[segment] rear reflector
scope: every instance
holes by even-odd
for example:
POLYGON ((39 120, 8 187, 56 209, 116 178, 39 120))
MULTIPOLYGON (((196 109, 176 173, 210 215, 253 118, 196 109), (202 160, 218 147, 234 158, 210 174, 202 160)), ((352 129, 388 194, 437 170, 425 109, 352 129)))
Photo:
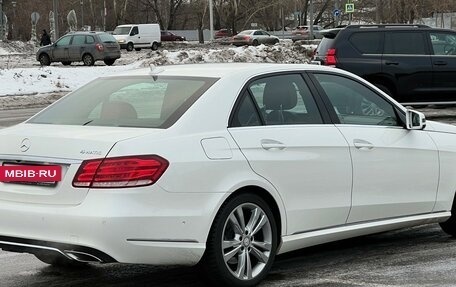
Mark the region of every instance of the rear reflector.
POLYGON ((116 157, 83 161, 76 174, 73 180, 73 187, 112 188, 132 187, 145 186, 153 184, 163 175, 169 164, 167 160, 157 155, 144 155, 140 156, 136 156, 116 157))
POLYGON ((330 66, 336 66, 337 62, 336 53, 336 49, 332 48, 334 49, 328 49, 326 56, 326 58, 325 65, 330 66))
POLYGON ((96 49, 101 52, 104 50, 104 46, 101 44, 97 43, 96 45, 96 49))

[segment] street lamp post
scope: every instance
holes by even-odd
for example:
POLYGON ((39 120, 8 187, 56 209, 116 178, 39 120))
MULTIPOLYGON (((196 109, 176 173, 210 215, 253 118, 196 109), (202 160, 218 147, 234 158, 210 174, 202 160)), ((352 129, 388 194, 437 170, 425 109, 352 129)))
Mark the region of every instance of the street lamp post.
POLYGON ((11 21, 12 23, 11 38, 14 39, 15 30, 14 25, 14 24, 16 20, 16 1, 12 1, 11 4, 12 2, 13 10, 13 20, 11 21))
POLYGON ((214 32, 213 15, 213 0, 209 0, 209 5, 210 21, 210 40, 214 40, 214 32))
POLYGON ((54 22, 55 27, 54 30, 54 40, 57 40, 59 36, 59 32, 58 9, 58 0, 53 0, 53 4, 54 22))
POLYGON ((0 41, 3 40, 3 33, 4 29, 3 28, 3 2, 4 1, 0 0, 0 41))
POLYGON ((84 1, 82 0, 80 1, 81 9, 81 30, 83 30, 84 26, 84 11, 83 7, 84 1))

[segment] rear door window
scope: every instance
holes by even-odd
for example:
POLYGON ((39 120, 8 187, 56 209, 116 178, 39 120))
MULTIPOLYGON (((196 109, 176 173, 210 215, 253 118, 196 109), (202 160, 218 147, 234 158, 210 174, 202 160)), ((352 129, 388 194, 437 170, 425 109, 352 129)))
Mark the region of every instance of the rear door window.
POLYGON ((95 40, 93 36, 86 36, 86 42, 87 44, 91 44, 95 43, 95 40))
POLYGON ((430 35, 434 55, 456 55, 456 33, 438 32, 431 32, 430 35))
POLYGON ((360 32, 358 33, 354 33, 349 39, 350 43, 362 54, 381 54, 382 52, 383 32, 360 32))
POLYGON ((426 43, 424 33, 420 32, 387 31, 385 37, 385 45, 384 54, 390 54, 413 55, 426 55, 426 43))
POLYGON ((85 44, 85 36, 83 35, 76 35, 73 37, 72 44, 73 45, 75 45, 76 46, 85 44))
POLYGON ((250 92, 260 111, 266 125, 281 125, 304 124, 322 124, 323 122, 321 115, 314 98, 301 75, 297 74, 292 74, 288 75, 280 75, 262 78, 251 83, 249 87, 250 92))

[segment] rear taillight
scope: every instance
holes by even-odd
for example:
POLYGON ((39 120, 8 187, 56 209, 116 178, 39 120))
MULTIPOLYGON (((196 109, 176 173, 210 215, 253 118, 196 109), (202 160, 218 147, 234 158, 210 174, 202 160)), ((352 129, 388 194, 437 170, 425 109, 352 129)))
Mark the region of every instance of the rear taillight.
POLYGON ((332 48, 333 49, 328 49, 326 56, 326 58, 325 65, 330 66, 336 66, 337 62, 336 53, 336 49, 332 48))
POLYGON ((101 159, 96 159, 83 161, 76 174, 73 180, 73 187, 79 187, 102 188, 113 188, 132 187, 145 186, 153 184, 163 175, 169 164, 167 160, 157 155, 145 155, 143 156, 136 156, 116 157, 101 159))
POLYGON ((96 49, 101 52, 104 50, 104 46, 102 44, 98 43, 96 45, 96 49))
POLYGON ((243 36, 243 39, 247 41, 248 41, 252 38, 249 36, 243 36))

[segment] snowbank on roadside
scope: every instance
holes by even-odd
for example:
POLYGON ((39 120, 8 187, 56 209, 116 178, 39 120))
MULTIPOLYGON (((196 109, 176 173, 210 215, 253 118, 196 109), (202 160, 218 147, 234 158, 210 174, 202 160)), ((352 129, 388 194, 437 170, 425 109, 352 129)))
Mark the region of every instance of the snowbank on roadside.
POLYGON ((309 59, 309 54, 316 47, 287 43, 283 43, 272 46, 261 45, 254 47, 255 46, 232 47, 226 46, 219 48, 182 49, 173 51, 165 50, 160 50, 151 52, 145 57, 140 59, 144 59, 143 66, 147 66, 151 64, 158 65, 201 63, 219 63, 242 62, 267 63, 308 63, 309 59))
POLYGON ((31 95, 44 93, 67 92, 71 91, 98 77, 107 75, 131 69, 138 69, 140 62, 124 66, 101 66, 89 67, 81 66, 64 68, 55 66, 27 68, 0 69, 0 97, 4 96, 23 95, 31 95))
POLYGON ((0 56, 10 55, 27 54, 33 54, 35 49, 35 47, 32 43, 28 42, 16 41, 0 41, 0 56))
POLYGON ((35 59, 34 46, 24 42, 0 42, 0 109, 11 108, 21 106, 42 106, 54 101, 65 94, 76 89, 90 81, 98 77, 147 66, 151 64, 158 65, 186 64, 195 63, 219 63, 242 62, 265 63, 307 63, 309 59, 309 53, 315 49, 316 45, 302 45, 288 41, 281 41, 281 43, 273 46, 260 45, 255 47, 251 46, 236 47, 211 43, 207 44, 172 44, 165 45, 158 51, 143 50, 139 52, 128 52, 122 51, 122 57, 112 66, 106 66, 101 62, 97 62, 95 66, 86 67, 81 64, 74 64, 70 66, 64 66, 59 63, 55 63, 47 67, 40 67, 35 59))

